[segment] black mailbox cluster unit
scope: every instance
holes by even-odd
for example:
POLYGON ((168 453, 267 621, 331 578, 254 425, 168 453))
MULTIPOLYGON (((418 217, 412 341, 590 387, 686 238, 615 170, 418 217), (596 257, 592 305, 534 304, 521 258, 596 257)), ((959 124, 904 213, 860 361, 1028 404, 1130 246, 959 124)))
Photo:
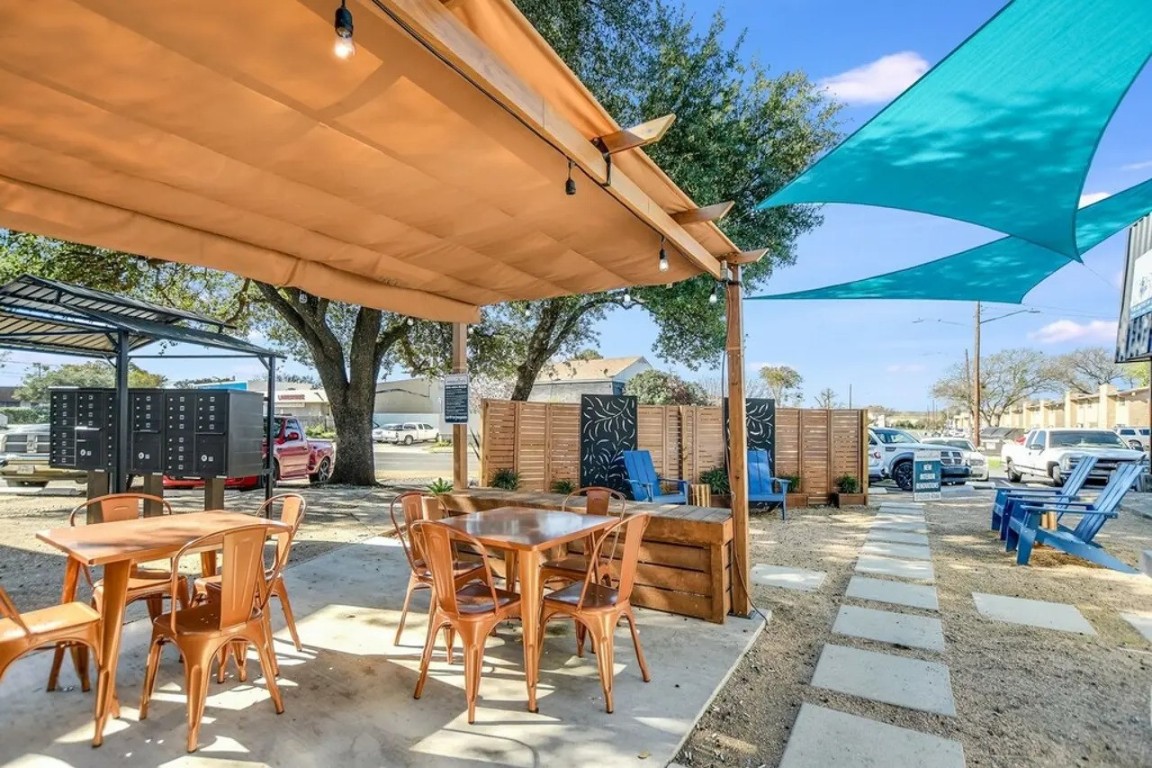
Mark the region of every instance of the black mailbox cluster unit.
POLYGON ((104 470, 111 466, 115 459, 114 432, 114 391, 110 389, 92 388, 50 390, 49 402, 50 420, 49 443, 49 465, 55 467, 88 470, 104 470))
MULTIPOLYGON (((263 473, 263 444, 265 439, 264 400, 262 393, 222 390, 195 390, 134 389, 129 391, 129 474, 163 473, 177 477, 245 477, 263 473)), ((88 470, 109 470, 114 464, 115 391, 111 389, 58 389, 50 393, 50 466, 88 470)))

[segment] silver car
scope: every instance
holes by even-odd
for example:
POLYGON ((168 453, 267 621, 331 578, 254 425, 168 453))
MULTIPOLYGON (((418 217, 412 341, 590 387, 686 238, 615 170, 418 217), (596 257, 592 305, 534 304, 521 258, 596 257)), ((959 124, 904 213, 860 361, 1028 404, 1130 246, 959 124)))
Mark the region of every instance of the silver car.
POLYGON ((930 437, 922 440, 923 443, 945 445, 962 451, 965 463, 971 468, 971 480, 989 480, 989 469, 987 457, 982 453, 976 450, 971 441, 965 438, 937 437, 930 437))

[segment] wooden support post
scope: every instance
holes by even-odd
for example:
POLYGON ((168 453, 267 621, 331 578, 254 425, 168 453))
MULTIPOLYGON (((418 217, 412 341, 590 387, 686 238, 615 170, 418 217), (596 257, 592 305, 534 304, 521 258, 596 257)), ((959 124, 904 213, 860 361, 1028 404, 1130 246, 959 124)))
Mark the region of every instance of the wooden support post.
POLYGON ((224 509, 225 478, 219 478, 214 477, 205 479, 204 494, 204 510, 220 510, 224 509))
MULTIPOLYGON (((143 475, 143 493, 149 495, 163 498, 164 493, 163 480, 163 475, 151 473, 143 475)), ((150 501, 146 501, 144 507, 144 516, 149 517, 158 516, 164 514, 163 505, 158 502, 150 501)))
MULTIPOLYGON (((468 424, 452 424, 453 459, 453 487, 457 490, 468 489, 468 424)), ((467 323, 453 323, 452 359, 452 373, 467 373, 468 369, 467 358, 467 323)))
POLYGON ((726 346, 728 377, 729 437, 729 454, 728 461, 733 527, 732 556, 732 613, 741 616, 749 616, 752 607, 747 587, 750 581, 749 514, 747 460, 747 425, 744 377, 744 346, 742 312, 742 294, 739 264, 729 264, 729 277, 726 288, 727 333, 726 346))

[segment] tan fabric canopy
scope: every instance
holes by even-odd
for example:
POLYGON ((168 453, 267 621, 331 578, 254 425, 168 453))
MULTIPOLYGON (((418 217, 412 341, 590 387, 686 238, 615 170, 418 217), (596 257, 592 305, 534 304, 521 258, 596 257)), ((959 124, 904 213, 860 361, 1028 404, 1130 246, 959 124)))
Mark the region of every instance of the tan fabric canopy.
POLYGON ((443 3, 438 0, 354 0, 356 56, 341 62, 332 55, 334 0, 37 0, 0 0, 0 225, 174 261, 202 265, 336 299, 438 320, 473 321, 479 305, 666 282, 720 269, 716 259, 737 249, 713 224, 678 225, 668 214, 697 207, 640 149, 615 155, 611 187, 601 187, 606 165, 591 139, 619 128, 507 0, 443 3), (578 195, 564 193, 568 157, 593 179, 577 173, 578 195), (661 274, 656 258, 663 234, 672 268, 661 274))

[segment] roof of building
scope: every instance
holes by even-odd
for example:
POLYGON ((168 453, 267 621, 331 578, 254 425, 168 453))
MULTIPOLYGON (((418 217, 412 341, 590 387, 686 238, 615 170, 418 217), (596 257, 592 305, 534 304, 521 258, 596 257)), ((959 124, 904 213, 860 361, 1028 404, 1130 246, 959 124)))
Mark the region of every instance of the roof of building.
POLYGON ((648 363, 643 356, 632 356, 631 357, 603 358, 588 360, 577 359, 557 362, 545 367, 536 380, 538 384, 613 380, 628 368, 638 363, 648 363))

